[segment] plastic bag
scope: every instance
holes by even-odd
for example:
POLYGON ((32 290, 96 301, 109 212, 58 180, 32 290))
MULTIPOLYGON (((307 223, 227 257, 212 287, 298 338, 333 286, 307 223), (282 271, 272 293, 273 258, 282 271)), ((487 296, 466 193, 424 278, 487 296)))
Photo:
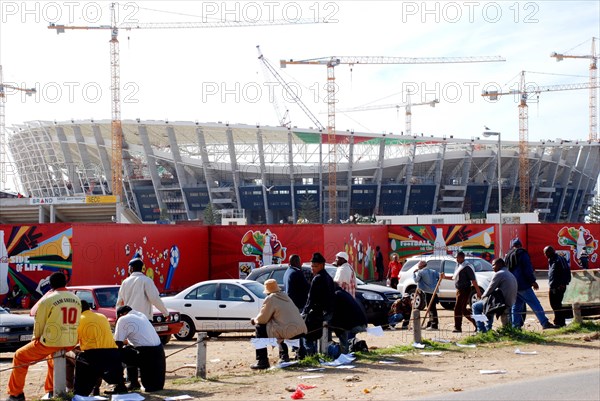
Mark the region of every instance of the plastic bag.
POLYGON ((386 280, 386 285, 387 287, 391 287, 391 280, 392 279, 388 278, 386 280))

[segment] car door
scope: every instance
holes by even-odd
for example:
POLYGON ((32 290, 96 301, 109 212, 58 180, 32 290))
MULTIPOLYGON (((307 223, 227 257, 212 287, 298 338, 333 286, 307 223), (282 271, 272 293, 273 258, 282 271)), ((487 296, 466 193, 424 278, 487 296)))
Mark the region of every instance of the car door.
MULTIPOLYGON (((456 290, 453 280, 442 280, 442 283, 440 287, 439 297, 446 299, 456 299, 456 290)), ((441 261, 443 264, 443 268, 442 270, 446 277, 451 279, 453 276, 458 263, 454 260, 447 260, 441 261)))
POLYGON ((197 331, 219 331, 219 327, 218 314, 220 301, 217 294, 218 287, 218 283, 201 284, 194 288, 185 295, 183 299, 179 300, 178 305, 173 307, 181 313, 190 316, 194 322, 197 331))
POLYGON ((252 330, 253 326, 250 323, 250 319, 254 317, 258 314, 259 303, 255 301, 248 291, 241 286, 235 283, 219 283, 219 291, 218 312, 217 310, 219 324, 222 329, 235 331, 242 330, 252 330))

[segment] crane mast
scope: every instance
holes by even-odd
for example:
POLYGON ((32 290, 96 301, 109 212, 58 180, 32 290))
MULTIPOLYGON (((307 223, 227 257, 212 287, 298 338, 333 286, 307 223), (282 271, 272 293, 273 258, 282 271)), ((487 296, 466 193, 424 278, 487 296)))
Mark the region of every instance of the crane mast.
POLYGON ((521 71, 520 78, 519 89, 505 92, 493 91, 484 91, 481 95, 495 101, 502 95, 519 95, 519 101, 518 109, 519 115, 519 179, 521 212, 529 212, 531 207, 531 199, 529 191, 529 169, 528 146, 528 108, 527 101, 530 95, 534 94, 538 95, 545 92, 586 89, 598 88, 597 83, 558 84, 558 85, 541 86, 529 89, 526 87, 525 76, 525 71, 521 71))
POLYGON ((550 56, 556 58, 556 62, 561 61, 566 58, 571 58, 590 59, 589 74, 590 91, 589 94, 589 140, 593 142, 598 141, 597 107, 597 74, 598 76, 597 63, 599 58, 596 54, 596 45, 595 40, 597 39, 593 37, 591 43, 591 53, 588 55, 577 55, 561 54, 554 52, 550 56))
POLYGON ((338 146, 335 133, 335 105, 336 101, 335 94, 336 90, 335 79, 335 67, 341 64, 346 64, 352 66, 359 64, 431 64, 454 63, 490 62, 505 61, 503 57, 495 56, 473 57, 428 57, 422 58, 400 57, 376 56, 333 56, 328 57, 300 60, 280 60, 280 68, 284 68, 288 65, 327 65, 327 81, 326 86, 328 111, 327 141, 329 146, 328 159, 328 191, 329 221, 333 223, 337 222, 337 162, 338 146))
POLYGON ((2 65, 0 65, 0 191, 5 188, 7 178, 6 175, 8 161, 6 149, 7 145, 7 134, 5 124, 6 124, 5 117, 5 110, 6 94, 5 90, 9 89, 23 92, 30 96, 37 91, 33 88, 28 89, 4 84, 3 77, 2 65))

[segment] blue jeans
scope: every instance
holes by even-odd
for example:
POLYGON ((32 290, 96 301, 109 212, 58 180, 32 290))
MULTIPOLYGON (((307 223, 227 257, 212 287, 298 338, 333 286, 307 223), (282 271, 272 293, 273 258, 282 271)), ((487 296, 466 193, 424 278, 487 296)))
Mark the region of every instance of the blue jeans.
POLYGON ((515 328, 521 328, 523 325, 523 314, 525 310, 525 304, 529 305, 529 306, 535 314, 539 322, 543 327, 547 325, 549 321, 544 312, 539 300, 535 294, 533 289, 531 288, 522 291, 518 291, 516 301, 512 308, 512 323, 515 328))
MULTIPOLYGON (((484 333, 492 329, 493 323, 493 314, 486 315, 488 319, 487 323, 476 321, 477 331, 484 333)), ((472 304, 472 311, 473 315, 479 315, 483 314, 484 305, 484 301, 480 300, 472 304)))
POLYGON ((396 313, 398 314, 395 314, 388 316, 388 322, 390 326, 394 326, 400 322, 404 320, 404 316, 400 313, 396 313))

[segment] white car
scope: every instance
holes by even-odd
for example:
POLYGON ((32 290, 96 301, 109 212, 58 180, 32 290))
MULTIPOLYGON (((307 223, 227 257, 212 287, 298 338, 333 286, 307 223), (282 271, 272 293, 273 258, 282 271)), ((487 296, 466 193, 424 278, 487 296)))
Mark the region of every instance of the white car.
POLYGON ((257 315, 266 296, 264 292, 264 285, 255 281, 235 279, 221 279, 201 282, 187 288, 174 296, 161 298, 166 307, 180 312, 180 319, 183 325, 179 333, 173 335, 179 340, 192 340, 196 332, 206 332, 210 337, 215 337, 225 332, 254 331, 254 326, 251 325, 250 320, 257 315))
MULTIPOLYGON (((414 257, 407 259, 402 268, 399 277, 398 290, 409 294, 413 297, 417 287, 414 278, 414 273, 417 269, 418 262, 424 259, 427 263, 427 267, 435 270, 439 273, 444 273, 448 279, 452 277, 457 266, 457 263, 454 257, 449 255, 443 256, 424 255, 414 257)), ((481 258, 470 256, 466 256, 465 260, 474 267, 477 282, 483 293, 488 286, 494 273, 491 263, 481 258)), ((446 309, 453 309, 456 297, 456 291, 453 280, 442 280, 439 287, 438 296, 441 305, 446 309)), ((476 290, 472 288, 470 300, 470 304, 476 300, 476 290)), ((419 307, 421 301, 419 297, 415 300, 415 306, 419 307)))

